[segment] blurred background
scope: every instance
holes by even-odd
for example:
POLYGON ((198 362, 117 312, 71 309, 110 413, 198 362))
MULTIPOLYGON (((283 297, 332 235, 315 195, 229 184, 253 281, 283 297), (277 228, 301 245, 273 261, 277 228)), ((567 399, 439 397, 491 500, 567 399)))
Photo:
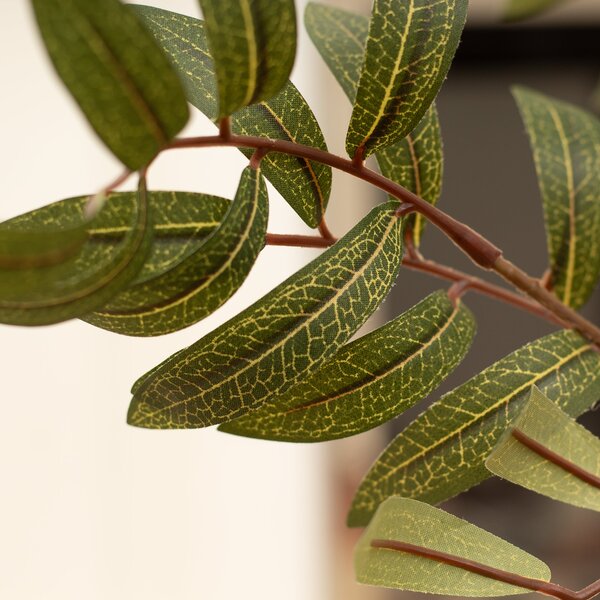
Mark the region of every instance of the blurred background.
MULTIPOLYGON (((426 403, 389 425, 351 439, 319 445, 277 444, 233 437, 208 430, 161 432, 134 429, 124 424, 130 386, 137 376, 176 350, 198 339, 260 296, 316 255, 316 251, 269 247, 262 255, 249 279, 232 301, 202 322, 182 332, 155 339, 135 339, 116 336, 77 321, 39 329, 1 327, 0 514, 0 597, 15 600, 131 600, 260 598, 264 600, 368 600, 418 596, 354 585, 351 550, 359 532, 344 528, 346 513, 358 482, 385 445, 426 403)), ((600 1, 570 0, 542 17, 514 27, 499 23, 505 0, 471 0, 469 23, 454 65, 438 99, 446 159, 442 208, 484 233, 530 274, 543 274, 546 258, 541 204, 528 143, 508 87, 516 82, 589 108, 600 73, 600 1)), ((0 0, 0 48, 3 82, 0 105, 3 188, 0 221, 57 199, 96 191, 120 172, 120 166, 100 145, 48 64, 26 1, 0 0)), ((600 518, 593 513, 564 506, 494 479, 446 504, 447 508, 549 561, 557 582, 580 588, 600 575, 600 518)), ((483 297, 468 295, 465 301, 477 316, 479 334, 466 360, 431 400, 521 345, 552 330, 547 323, 483 297)), ((151 188, 201 191, 233 197, 245 159, 232 149, 176 152, 160 157, 149 178, 151 188)), ((319 118, 331 151, 341 154, 351 107, 302 31, 293 78, 319 118)), ((329 221, 338 236, 382 198, 376 191, 336 172, 329 221)), ((404 269, 394 292, 370 327, 401 312, 444 283, 404 269)), ((472 272, 477 270, 433 228, 427 228, 422 248, 426 256, 472 272)), ((271 232, 305 232, 305 227, 272 189, 271 232)), ((199 17, 195 0, 147 0, 148 4, 199 17)), ((213 133, 213 125, 196 112, 185 134, 213 133)), ((332 4, 368 15, 369 0, 328 0, 332 4)), ((584 424, 600 435, 600 412, 586 414, 584 424)), ((600 300, 598 293, 584 311, 598 321, 600 300)), ((296 1, 300 16, 306 1, 296 1)))

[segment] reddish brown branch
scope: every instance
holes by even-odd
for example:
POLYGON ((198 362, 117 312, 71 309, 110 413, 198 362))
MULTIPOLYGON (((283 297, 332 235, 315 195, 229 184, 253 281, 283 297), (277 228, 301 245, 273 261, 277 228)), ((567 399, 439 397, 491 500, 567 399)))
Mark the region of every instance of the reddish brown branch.
POLYGON ((562 324, 568 324, 576 329, 600 348, 600 329, 569 307, 561 303, 556 296, 541 286, 538 280, 527 275, 510 262, 502 257, 502 251, 484 237, 402 186, 367 168, 355 160, 346 159, 323 150, 302 145, 285 140, 275 140, 252 136, 227 135, 221 130, 221 135, 179 139, 172 142, 169 149, 182 148, 224 146, 254 148, 262 148, 319 162, 348 173, 376 186, 405 203, 414 205, 415 209, 441 230, 477 264, 485 269, 494 270, 554 314, 562 324))
POLYGON ((600 489, 600 478, 594 474, 589 472, 578 465, 572 462, 548 448, 536 440, 530 437, 518 428, 516 428, 511 431, 513 437, 535 453, 563 469, 588 484, 599 489, 600 489))
POLYGON ((334 244, 336 239, 329 239, 312 235, 279 234, 271 233, 266 233, 266 245, 285 246, 292 246, 310 248, 326 248, 334 244))
POLYGON ((371 547, 409 553, 466 570, 488 578, 564 600, 589 600, 600 592, 600 580, 577 592, 563 587, 557 584, 523 576, 496 568, 468 559, 405 542, 390 540, 374 539, 371 543, 371 547))

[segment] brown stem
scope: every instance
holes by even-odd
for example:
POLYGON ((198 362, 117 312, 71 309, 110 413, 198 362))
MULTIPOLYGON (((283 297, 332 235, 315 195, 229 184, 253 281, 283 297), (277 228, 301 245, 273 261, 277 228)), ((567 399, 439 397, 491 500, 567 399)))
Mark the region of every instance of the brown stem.
POLYGON ((583 317, 577 312, 563 304, 553 293, 544 288, 538 280, 531 277, 525 273, 515 265, 501 256, 496 259, 493 269, 498 273, 515 286, 523 291, 529 296, 545 307, 560 319, 571 324, 597 346, 600 346, 600 329, 583 317))
POLYGON ((254 148, 265 147, 275 152, 279 152, 323 163, 352 175, 376 186, 403 202, 414 205, 415 209, 441 230, 469 256, 475 263, 484 268, 491 269, 501 252, 496 246, 466 225, 453 218, 402 186, 354 161, 330 153, 326 151, 284 140, 276 140, 252 136, 232 135, 225 139, 221 136, 207 136, 177 139, 172 142, 169 148, 181 148, 225 146, 254 148))
POLYGON ((320 234, 323 239, 329 240, 336 241, 336 239, 333 235, 328 226, 325 220, 325 217, 323 217, 320 222, 318 228, 320 234))
POLYGON ((477 264, 485 269, 494 270, 550 311, 564 324, 570 324, 591 341, 600 347, 600 329, 584 318, 575 311, 561 303, 556 296, 541 287, 539 281, 527 275, 510 262, 503 258, 501 250, 474 230, 453 218, 407 189, 354 161, 337 156, 325 151, 284 140, 275 140, 252 136, 242 136, 230 134, 226 139, 223 135, 198 137, 174 140, 168 148, 181 148, 223 146, 255 148, 263 148, 319 162, 348 173, 378 187, 403 202, 414 205, 415 209, 441 230, 477 264))
POLYGON ((371 541, 372 548, 377 548, 408 553, 460 568, 488 578, 564 600, 588 600, 600 592, 600 580, 577 592, 567 589, 557 584, 523 576, 486 565, 472 560, 416 545, 400 541, 375 539, 371 541))
POLYGON ((267 233, 266 236, 266 245, 285 246, 292 246, 310 248, 326 248, 332 245, 337 240, 310 235, 281 234, 267 233))
POLYGON ((578 465, 572 462, 548 448, 536 440, 530 437, 518 428, 514 428, 511 433, 515 439, 535 453, 563 469, 588 484, 599 489, 600 489, 600 478, 594 474, 589 472, 578 465))

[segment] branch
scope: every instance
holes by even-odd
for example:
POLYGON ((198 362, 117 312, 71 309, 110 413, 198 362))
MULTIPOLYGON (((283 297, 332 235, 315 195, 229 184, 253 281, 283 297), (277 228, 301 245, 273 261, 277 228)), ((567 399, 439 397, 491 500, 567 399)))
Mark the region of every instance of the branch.
POLYGON ((555 295, 542 287, 537 279, 531 277, 503 257, 501 250, 483 236, 400 185, 365 167, 360 160, 350 160, 319 149, 284 140, 275 140, 252 136, 232 135, 222 126, 222 135, 176 139, 165 149, 210 147, 223 146, 253 148, 261 148, 319 162, 345 172, 374 185, 406 204, 413 205, 415 209, 437 227, 458 246, 477 264, 485 269, 495 271, 555 315, 562 324, 568 324, 576 329, 594 344, 600 347, 600 329, 571 308, 561 303, 555 295))

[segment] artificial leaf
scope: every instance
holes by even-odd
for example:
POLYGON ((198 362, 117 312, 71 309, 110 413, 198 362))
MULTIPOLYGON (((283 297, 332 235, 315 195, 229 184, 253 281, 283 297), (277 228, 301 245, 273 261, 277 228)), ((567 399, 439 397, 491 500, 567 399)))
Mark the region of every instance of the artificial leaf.
POLYGON ((168 60, 151 36, 128 7, 116 0, 32 0, 39 28, 55 68, 85 114, 89 122, 112 152, 130 169, 135 170, 148 163, 184 126, 188 118, 188 109, 181 83, 168 60))
MULTIPOLYGON (((153 237, 150 252, 140 272, 132 283, 137 283, 160 276, 200 247, 207 235, 214 231, 223 218, 231 202, 223 198, 206 194, 185 192, 153 191, 147 194, 152 217, 153 237)), ((77 258, 77 264, 81 264, 82 269, 105 261, 116 251, 131 228, 132 211, 135 207, 137 193, 133 192, 119 192, 108 195, 101 211, 88 225, 86 242, 77 258)), ((76 197, 55 202, 14 218, 0 225, 2 232, 22 232, 26 234, 30 231, 45 228, 56 228, 60 225, 71 230, 76 230, 85 219, 85 212, 89 197, 76 197)))
POLYGON ((355 549, 355 571, 359 582, 373 585, 442 595, 475 596, 481 597, 520 594, 531 590, 448 564, 432 557, 419 555, 410 551, 411 547, 437 552, 480 564, 503 572, 543 581, 550 581, 550 570, 543 562, 504 540, 472 524, 433 506, 412 499, 393 496, 382 503, 355 549), (404 551, 391 547, 372 547, 388 541, 408 544, 404 551))
MULTIPOLYGON (((383 175, 407 188, 430 203, 435 205, 439 199, 441 192, 443 165, 442 143, 438 115, 434 104, 432 104, 414 130, 398 143, 385 147, 375 154, 383 175)), ((350 100, 354 103, 368 31, 369 23, 367 18, 330 6, 309 2, 305 12, 305 21, 308 32, 316 47, 350 100)), ((406 227, 413 231, 413 243, 418 247, 426 220, 416 212, 408 217, 406 227)))
POLYGON ((233 421, 220 425, 219 430, 243 436, 295 442, 318 442, 346 437, 368 430, 396 416, 425 397, 443 381, 461 361, 470 346, 475 330, 475 323, 471 312, 461 303, 453 304, 445 292, 441 291, 432 294, 399 317, 382 327, 345 346, 306 378, 282 395, 272 398, 261 408, 233 421))
POLYGON ((98 311, 84 318, 87 322, 114 332, 129 335, 146 336, 161 335, 184 328, 209 315, 231 297, 246 278, 264 244, 268 217, 268 200, 266 186, 258 170, 247 167, 244 172, 234 201, 217 229, 190 254, 166 271, 127 288, 98 311))
POLYGON ((490 477, 484 463, 494 445, 527 400, 532 385, 536 385, 570 415, 579 415, 594 404, 600 395, 600 355, 591 343, 573 331, 560 331, 530 343, 490 366, 459 387, 444 395, 394 439, 377 460, 363 480, 353 502, 348 521, 351 526, 366 525, 379 504, 388 496, 397 494, 435 504, 452 497, 490 477))
MULTIPOLYGON (((96 254, 85 251, 87 244, 72 258, 54 266, 27 270, 27 277, 20 271, 0 271, 0 322, 18 325, 41 325, 54 323, 76 317, 98 308, 135 278, 142 268, 151 244, 152 232, 145 180, 141 176, 139 188, 129 212, 129 230, 119 243, 111 246, 111 251, 96 254)), ((21 222, 27 222, 27 214, 21 222)))
POLYGON ((449 0, 442 2, 435 0, 375 0, 371 19, 363 64, 346 141, 346 149, 349 155, 354 156, 358 150, 365 156, 399 141, 414 129, 431 105, 446 76, 459 41, 466 17, 468 0, 449 0))
MULTIPOLYGON (((174 64, 182 79, 189 101, 213 121, 218 115, 217 87, 213 60, 209 52, 204 23, 198 19, 147 6, 132 7, 174 64)), ((314 115, 303 97, 291 82, 287 82, 282 91, 269 100, 241 109, 231 116, 231 128, 234 133, 286 140, 327 150, 323 135, 314 115)), ((262 173, 307 224, 315 228, 321 220, 326 208, 331 188, 331 167, 282 153, 270 153, 261 160, 262 173)), ((251 151, 247 149, 239 149, 249 156, 251 151)))
POLYGON ((528 403, 496 446, 486 461, 486 466, 491 472, 512 482, 557 500, 581 507, 600 511, 600 487, 594 486, 522 443, 512 432, 518 430, 555 454, 585 471, 600 481, 600 439, 581 426, 544 395, 538 388, 534 387, 528 403))
POLYGON ((507 5, 505 10, 504 19, 507 22, 514 22, 538 15, 553 7, 565 2, 565 0, 507 0, 507 5))
POLYGON ((556 100, 522 87, 515 87, 513 92, 527 129, 533 152, 543 202, 553 290, 564 303, 575 308, 582 306, 593 292, 600 274, 600 121, 594 116, 572 105, 556 100))
POLYGON ((51 228, 32 230, 21 230, 3 229, 0 223, 0 269, 23 269, 50 266, 62 262, 77 252, 84 243, 87 237, 86 228, 87 222, 83 218, 80 224, 70 228, 51 228))
POLYGON ((219 102, 218 116, 223 119, 239 109, 272 98, 286 85, 294 62, 296 47, 296 22, 294 0, 199 0, 205 20, 210 50, 215 62, 219 102))
POLYGON ((317 258, 254 304, 207 336, 166 361, 136 388, 128 416, 129 424, 151 428, 186 428, 203 427, 233 419, 257 408, 271 396, 284 392, 343 345, 377 307, 390 290, 400 267, 402 252, 402 218, 395 215, 398 203, 388 203, 375 209, 343 238, 317 258))

